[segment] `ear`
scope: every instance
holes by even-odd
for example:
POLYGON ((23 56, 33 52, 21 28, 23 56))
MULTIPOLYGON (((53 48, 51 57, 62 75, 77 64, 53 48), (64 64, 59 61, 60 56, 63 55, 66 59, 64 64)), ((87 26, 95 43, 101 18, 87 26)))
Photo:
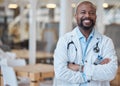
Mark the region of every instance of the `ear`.
POLYGON ((77 19, 77 14, 74 15, 75 19, 77 19))
POLYGON ((97 14, 95 17, 95 20, 97 20, 97 14))
POLYGON ((96 18, 97 20, 97 16, 96 14, 96 18))

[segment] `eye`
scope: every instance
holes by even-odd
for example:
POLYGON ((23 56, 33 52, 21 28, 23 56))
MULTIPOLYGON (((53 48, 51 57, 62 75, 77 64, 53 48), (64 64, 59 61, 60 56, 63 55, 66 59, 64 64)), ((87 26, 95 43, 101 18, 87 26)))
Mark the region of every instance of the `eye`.
POLYGON ((95 15, 97 13, 93 12, 89 12, 90 15, 95 15))
POLYGON ((85 11, 81 11, 80 14, 85 14, 86 12, 85 11))

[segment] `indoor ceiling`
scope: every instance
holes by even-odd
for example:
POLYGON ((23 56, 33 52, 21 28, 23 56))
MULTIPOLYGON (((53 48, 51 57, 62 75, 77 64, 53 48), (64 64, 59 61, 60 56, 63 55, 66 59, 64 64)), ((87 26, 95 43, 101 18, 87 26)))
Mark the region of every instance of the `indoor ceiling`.
MULTIPOLYGON (((1 6, 5 6, 9 4, 12 4, 15 3, 19 5, 27 5, 29 3, 30 0, 0 0, 0 8, 1 6)), ((53 3, 56 4, 58 7, 60 3, 60 0, 36 0, 38 5, 39 4, 39 5, 44 5, 48 3, 53 3)), ((120 0, 104 0, 104 2, 105 2, 111 5, 111 4, 114 5, 114 4, 119 4, 120 5, 120 0)), ((84 0, 71 0, 73 3, 76 3, 80 1, 84 1, 84 0)), ((92 2, 97 3, 97 0, 88 0, 88 1, 92 1, 92 2)), ((34 0, 35 1, 35 0, 34 0)))
MULTIPOLYGON (((14 3, 27 2, 31 0, 0 0, 0 3, 4 2, 11 3, 12 2, 14 3)), ((60 0, 36 0, 36 1, 44 3, 51 3, 49 2, 55 3, 59 3, 60 0)), ((104 0, 104 1, 109 3, 112 4, 114 2, 120 2, 120 0, 104 0)), ((83 1, 85 0, 72 0, 72 2, 76 2, 83 1)), ((90 1, 96 2, 98 0, 87 0, 90 1)))

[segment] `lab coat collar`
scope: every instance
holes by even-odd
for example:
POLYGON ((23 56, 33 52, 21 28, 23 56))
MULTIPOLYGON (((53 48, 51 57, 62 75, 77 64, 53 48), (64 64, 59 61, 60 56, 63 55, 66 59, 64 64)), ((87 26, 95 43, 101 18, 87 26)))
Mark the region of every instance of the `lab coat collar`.
MULTIPOLYGON (((94 34, 93 37, 90 43, 91 43, 91 45, 93 45, 96 44, 98 41, 101 41, 102 38, 102 35, 94 27, 95 31, 94 31, 94 34), (92 43, 91 42, 92 42, 92 43)), ((75 28, 71 33, 73 38, 72 40, 74 40, 75 42, 74 43, 76 43, 76 41, 78 41, 79 42, 79 37, 77 35, 76 29, 78 29, 78 27, 75 28), (77 40, 75 41, 75 40, 77 40)))
MULTIPOLYGON (((76 27, 76 32, 79 38, 80 39, 84 38, 86 40, 85 36, 84 36, 80 30, 79 26, 77 29, 76 27)), ((94 33, 94 30, 96 29, 93 28, 88 38, 88 39, 92 37, 93 37, 94 33)))
POLYGON ((72 32, 71 34, 73 42, 77 45, 75 46, 80 46, 78 34, 77 36, 76 28, 77 30, 78 28, 77 26, 72 32))
POLYGON ((79 38, 76 32, 76 29, 79 27, 75 27, 77 28, 73 28, 75 29, 71 32, 71 36, 72 40, 74 43, 77 49, 77 53, 80 53, 78 54, 77 55, 78 60, 79 58, 78 64, 83 64, 82 61, 82 53, 81 46, 79 40, 79 38))
MULTIPOLYGON (((97 42, 100 42, 102 40, 102 36, 94 27, 95 31, 93 37, 89 45, 88 46, 86 53, 87 56, 87 54, 91 49, 92 51, 97 42)), ((77 45, 77 49, 80 54, 81 53, 80 55, 79 53, 80 56, 81 57, 82 57, 82 53, 81 47, 79 40, 79 37, 77 36, 76 29, 79 27, 77 27, 71 32, 72 36, 72 39, 75 45, 76 47, 77 45)))
POLYGON ((95 28, 95 32, 93 37, 91 41, 90 40, 90 45, 89 43, 86 53, 87 56, 87 54, 90 50, 94 50, 93 49, 96 45, 96 43, 100 42, 102 40, 102 36, 95 28))

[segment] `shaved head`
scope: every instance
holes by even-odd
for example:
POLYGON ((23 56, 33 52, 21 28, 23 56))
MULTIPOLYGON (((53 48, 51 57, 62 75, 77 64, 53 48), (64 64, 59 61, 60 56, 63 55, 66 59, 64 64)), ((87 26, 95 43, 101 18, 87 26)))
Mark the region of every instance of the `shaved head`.
POLYGON ((78 9, 78 7, 84 4, 85 5, 89 5, 95 10, 96 10, 96 6, 92 3, 89 1, 84 1, 79 3, 78 3, 76 7, 75 13, 77 13, 78 9))

